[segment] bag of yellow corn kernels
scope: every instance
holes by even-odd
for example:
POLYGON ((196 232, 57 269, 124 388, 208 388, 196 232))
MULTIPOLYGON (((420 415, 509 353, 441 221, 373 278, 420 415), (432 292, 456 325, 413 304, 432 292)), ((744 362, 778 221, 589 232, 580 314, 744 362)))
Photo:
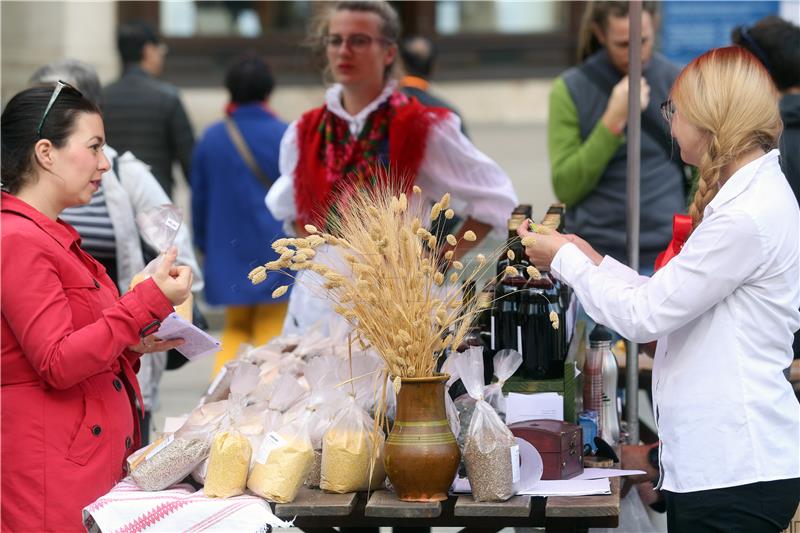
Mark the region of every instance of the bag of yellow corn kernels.
POLYGON ((303 485, 314 462, 314 451, 309 437, 308 424, 311 419, 308 415, 303 421, 296 421, 266 435, 256 455, 251 473, 247 482, 247 488, 255 494, 269 501, 279 503, 288 503, 294 500, 299 489, 303 485))
POLYGON ((226 498, 243 494, 246 485, 249 469, 252 450, 249 440, 236 429, 228 429, 217 433, 212 440, 207 472, 205 478, 204 492, 206 496, 226 498))
POLYGON ((321 464, 320 488, 326 492, 343 493, 380 489, 386 476, 383 461, 383 445, 385 437, 379 428, 377 435, 373 433, 374 421, 358 404, 354 396, 349 395, 343 409, 323 437, 321 464))
POLYGON ((254 365, 246 365, 238 369, 231 384, 231 393, 228 403, 229 409, 226 424, 213 436, 208 462, 204 490, 205 496, 226 498, 243 494, 249 472, 252 449, 250 442, 236 427, 247 405, 247 396, 255 387, 258 381, 258 368, 254 365))

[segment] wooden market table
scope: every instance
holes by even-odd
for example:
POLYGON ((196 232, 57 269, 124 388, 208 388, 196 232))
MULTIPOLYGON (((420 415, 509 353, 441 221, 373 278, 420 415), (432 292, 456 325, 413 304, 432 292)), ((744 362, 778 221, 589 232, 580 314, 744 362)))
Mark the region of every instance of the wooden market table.
POLYGON ((329 494, 316 489, 302 488, 293 502, 288 504, 273 504, 273 510, 278 517, 287 520, 294 519, 294 525, 309 533, 331 533, 334 527, 463 527, 465 532, 494 532, 506 527, 545 527, 547 532, 573 532, 584 531, 591 527, 617 527, 620 509, 620 478, 611 478, 611 495, 557 497, 516 496, 504 503, 475 503, 470 495, 453 495, 447 501, 430 503, 400 502, 393 493, 383 490, 371 493, 329 494))

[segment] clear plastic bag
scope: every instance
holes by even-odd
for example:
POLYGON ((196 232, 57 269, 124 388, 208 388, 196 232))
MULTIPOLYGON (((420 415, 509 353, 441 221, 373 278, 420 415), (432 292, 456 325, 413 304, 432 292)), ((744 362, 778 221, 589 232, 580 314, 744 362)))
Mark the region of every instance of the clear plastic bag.
POLYGON ((445 385, 445 406, 447 419, 451 430, 458 441, 461 433, 461 429, 459 417, 459 412, 457 407, 449 392, 451 387, 459 378, 458 372, 454 364, 455 357, 452 353, 444 362, 441 369, 441 373, 446 374, 450 376, 445 385))
POLYGON ((183 214, 180 208, 171 204, 166 204, 152 207, 137 214, 136 219, 141 236, 152 247, 159 252, 159 256, 150 262, 143 271, 146 277, 152 274, 160 263, 163 255, 173 244, 183 220, 183 214))
POLYGON ((302 377, 304 373, 306 364, 301 358, 291 353, 283 354, 265 350, 261 348, 256 348, 247 356, 254 359, 258 356, 260 369, 260 377, 258 387, 253 396, 256 401, 265 401, 271 397, 276 381, 283 376, 290 376, 296 385, 300 385, 305 392, 308 388, 304 386, 302 377))
POLYGON ((252 447, 248 438, 238 430, 247 402, 247 396, 255 387, 258 381, 258 367, 251 364, 243 364, 238 367, 231 383, 231 390, 225 422, 225 429, 218 431, 213 437, 204 484, 205 496, 226 498, 242 494, 245 488, 250 466, 252 447))
MULTIPOLYGON (((161 263, 165 254, 172 246, 182 224, 183 214, 181 209, 171 204, 166 204, 151 207, 137 214, 136 219, 140 235, 152 248, 158 251, 158 255, 146 265, 143 270, 135 275, 130 284, 131 288, 154 274, 161 263)), ((189 294, 185 301, 174 307, 178 315, 189 323, 193 323, 193 295, 189 294)))
POLYGON ((328 492, 343 493, 379 489, 385 478, 385 472, 383 464, 383 446, 385 437, 381 429, 375 430, 374 420, 358 405, 355 397, 350 395, 338 416, 323 437, 320 488, 328 492))
POLYGON ((305 370, 305 377, 310 389, 310 394, 303 404, 285 414, 288 419, 300 419, 305 416, 309 417, 308 424, 309 436, 314 453, 314 461, 311 469, 306 479, 306 485, 313 488, 319 487, 321 474, 322 442, 325 433, 329 428, 338 413, 340 408, 346 401, 346 396, 338 386, 337 370, 340 360, 334 356, 321 356, 311 359, 308 363, 305 370))
POLYGON ((485 387, 484 394, 486 400, 496 411, 503 421, 505 421, 506 407, 506 400, 502 389, 506 382, 522 364, 523 358, 519 352, 509 349, 504 349, 496 353, 493 359, 494 375, 498 380, 485 387))
POLYGON ((294 500, 299 489, 305 481, 314 462, 314 452, 309 435, 309 417, 305 420, 286 425, 276 432, 271 432, 265 436, 261 446, 255 455, 255 461, 247 482, 247 488, 255 494, 272 502, 281 503, 288 503, 294 500))
POLYGON ((257 402, 263 403, 270 409, 284 413, 288 411, 306 396, 308 392, 299 382, 297 377, 293 374, 280 374, 268 385, 263 384, 263 373, 258 386, 251 396, 257 402))
POLYGON ((367 414, 373 412, 382 387, 384 376, 383 372, 385 365, 377 355, 368 351, 362 352, 353 352, 351 356, 341 358, 338 375, 338 383, 343 384, 341 388, 349 394, 353 394, 357 402, 367 414))
POLYGON ((240 432, 233 427, 225 431, 217 432, 212 441, 205 482, 204 493, 207 497, 227 498, 243 494, 249 470, 252 451, 250 441, 240 432))
MULTIPOLYGON (((251 405, 244 409, 241 416, 236 425, 236 429, 247 438, 253 451, 257 450, 265 433, 274 429, 280 424, 282 418, 280 413, 266 409, 261 405, 251 405)), ((252 467, 254 459, 251 455, 250 467, 252 467)))
POLYGON ((147 491, 157 491, 162 490, 182 480, 207 458, 210 452, 211 439, 222 423, 227 411, 227 401, 200 406, 195 409, 183 426, 147 453, 145 457, 131 473, 131 477, 138 486, 147 491))
POLYGON ((464 461, 475 501, 505 501, 514 495, 514 471, 513 464, 515 447, 518 453, 517 443, 513 435, 494 410, 484 399, 482 347, 471 347, 468 351, 457 356, 454 362, 467 392, 475 401, 475 407, 465 439, 464 448, 464 461))
POLYGON ((300 340, 294 351, 294 354, 304 360, 310 360, 317 356, 334 354, 335 350, 336 340, 324 334, 322 324, 315 324, 310 328, 308 328, 300 340))
POLYGON ((236 359, 226 363, 215 377, 201 400, 201 405, 227 399, 231 391, 231 385, 235 375, 240 372, 240 368, 247 372, 253 372, 255 365, 243 359, 236 359))

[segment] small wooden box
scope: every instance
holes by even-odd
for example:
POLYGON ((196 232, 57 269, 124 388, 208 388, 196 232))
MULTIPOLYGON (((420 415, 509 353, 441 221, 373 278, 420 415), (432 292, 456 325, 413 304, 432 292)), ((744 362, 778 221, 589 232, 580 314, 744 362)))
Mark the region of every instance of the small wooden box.
POLYGON ((511 424, 509 428, 515 436, 522 438, 533 445, 542 457, 544 469, 542 477, 543 480, 553 480, 568 479, 583 473, 582 438, 582 431, 580 426, 559 420, 531 420, 511 424))

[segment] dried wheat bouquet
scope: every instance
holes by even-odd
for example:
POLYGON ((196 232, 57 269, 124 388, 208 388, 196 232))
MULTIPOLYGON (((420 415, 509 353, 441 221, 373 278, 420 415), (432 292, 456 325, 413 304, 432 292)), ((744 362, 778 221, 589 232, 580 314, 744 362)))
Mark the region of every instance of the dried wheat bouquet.
MULTIPOLYGON (((337 205, 338 218, 328 223, 328 233, 306 224, 307 237, 278 239, 271 245, 281 257, 251 271, 248 278, 255 284, 264 281, 268 274, 285 269, 296 272, 310 268, 322 281, 319 288, 334 304, 335 311, 345 319, 363 341, 376 349, 387 365, 388 374, 393 378, 433 376, 438 357, 445 348, 459 346, 479 310, 475 299, 462 301, 461 284, 477 278, 495 263, 480 253, 467 266, 454 259, 462 240, 475 242, 476 234, 467 230, 461 240, 451 234, 431 234, 428 222, 455 216, 447 193, 429 211, 422 201, 420 187, 409 188, 386 179, 370 188, 351 188, 337 205), (329 262, 321 260, 318 252, 328 246, 336 249, 343 261, 329 262), (451 272, 446 276, 443 272, 448 265, 451 272)), ((286 293, 287 287, 281 286, 272 293, 274 298, 286 293)))

